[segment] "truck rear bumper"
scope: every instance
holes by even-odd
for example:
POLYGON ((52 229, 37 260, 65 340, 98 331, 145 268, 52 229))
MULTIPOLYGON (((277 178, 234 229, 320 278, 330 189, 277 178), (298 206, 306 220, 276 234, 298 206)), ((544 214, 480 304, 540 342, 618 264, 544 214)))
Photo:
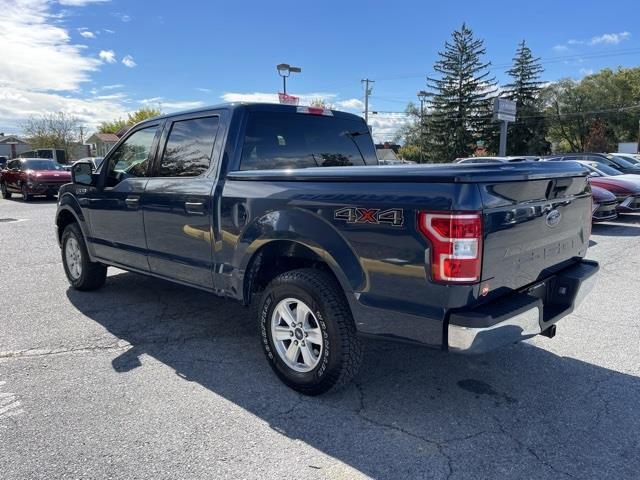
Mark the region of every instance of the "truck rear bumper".
POLYGON ((597 262, 582 259, 580 263, 573 265, 534 285, 507 297, 502 297, 469 312, 456 312, 451 314, 448 321, 446 344, 450 351, 471 354, 483 353, 502 346, 530 338, 547 330, 563 317, 569 314, 584 300, 595 284, 599 267, 597 262))

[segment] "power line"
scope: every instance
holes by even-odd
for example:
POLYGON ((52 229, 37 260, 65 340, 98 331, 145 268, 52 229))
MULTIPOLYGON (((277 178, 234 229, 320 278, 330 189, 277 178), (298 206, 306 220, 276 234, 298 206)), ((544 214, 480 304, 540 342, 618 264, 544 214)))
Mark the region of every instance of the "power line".
MULTIPOLYGON (((594 53, 590 54, 575 54, 551 57, 540 57, 540 64, 547 64, 556 63, 568 60, 572 60, 598 58, 604 58, 628 55, 636 55, 640 54, 640 48, 634 48, 615 51, 594 53)), ((428 75, 438 73, 433 70, 429 70, 427 73, 417 74, 399 75, 380 78, 377 80, 382 81, 400 80, 416 78, 424 78, 428 75)), ((493 64, 487 68, 491 71, 512 66, 512 62, 505 62, 501 63, 493 64)))

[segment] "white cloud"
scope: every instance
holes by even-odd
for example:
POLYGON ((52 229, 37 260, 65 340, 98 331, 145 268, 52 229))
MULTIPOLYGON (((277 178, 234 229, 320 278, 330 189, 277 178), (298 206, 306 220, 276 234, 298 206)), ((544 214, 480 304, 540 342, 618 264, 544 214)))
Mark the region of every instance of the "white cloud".
POLYGON ((77 89, 81 83, 89 80, 89 74, 97 69, 100 63, 97 59, 84 56, 82 46, 71 44, 68 32, 60 26, 51 22, 52 17, 47 0, 0 0, 0 44, 3 48, 0 57, 0 84, 35 90, 55 90, 60 91, 77 89), (43 72, 43 65, 46 65, 46 76, 43 72))
POLYGON ((631 33, 627 31, 617 33, 605 33, 600 35, 594 36, 587 40, 581 39, 570 39, 564 44, 560 44, 553 47, 554 50, 558 52, 566 52, 570 50, 570 47, 583 46, 613 45, 617 45, 624 41, 631 39, 631 33))
POLYGON ((391 141, 400 133, 402 127, 411 124, 411 118, 407 115, 400 113, 381 113, 369 116, 369 123, 372 129, 374 141, 378 142, 391 141))
POLYGON ((205 88, 199 87, 195 89, 201 92, 209 94, 212 93, 212 90, 208 88, 205 88))
POLYGON ((79 29, 78 30, 80 35, 85 38, 89 38, 92 39, 96 37, 95 33, 85 28, 81 28, 79 29))
POLYGON ((99 58, 107 63, 115 63, 116 61, 115 52, 112 50, 101 50, 99 53, 99 58))
POLYGON ((631 36, 631 32, 623 31, 625 32, 613 33, 607 33, 597 36, 592 37, 589 41, 589 45, 597 45, 601 44, 608 45, 616 45, 622 42, 622 41, 629 40, 631 36))
POLYGON ((583 76, 588 76, 593 74, 594 72, 594 70, 593 69, 581 68, 579 71, 580 75, 583 76))
POLYGON ((125 55, 122 59, 122 63, 127 67, 132 68, 136 66, 137 65, 132 56, 130 55, 125 55))
MULTIPOLYGON (((131 101, 123 93, 98 96, 100 88, 92 88, 92 97, 84 97, 82 86, 100 66, 115 54, 108 53, 94 59, 86 53, 86 49, 79 45, 73 44, 64 22, 67 12, 53 13, 51 9, 55 0, 0 0, 0 43, 2 50, 0 57, 0 131, 19 132, 21 124, 30 117, 61 111, 79 118, 83 125, 90 129, 95 128, 99 122, 127 116, 128 110, 124 105, 131 101)), ((79 6, 94 2, 65 0, 64 5, 79 6)))
MULTIPOLYGON (((225 102, 244 102, 267 103, 279 103, 278 94, 274 93, 259 92, 247 93, 230 92, 222 94, 221 99, 225 102)), ((316 92, 303 94, 293 93, 290 94, 300 97, 300 105, 309 105, 313 100, 322 99, 326 101, 333 101, 337 96, 337 94, 324 92, 316 92)))
POLYGON ((23 90, 13 87, 6 87, 0 93, 0 130, 12 130, 17 131, 24 121, 33 116, 39 116, 43 114, 61 111, 79 118, 82 124, 91 129, 95 128, 102 121, 126 116, 127 111, 117 99, 96 97, 88 99, 74 98, 56 93, 49 93, 23 90))
POLYGON ((115 31, 110 29, 103 29, 102 31, 106 33, 113 34, 115 33, 115 31))
POLYGON ((338 109, 342 109, 350 111, 354 111, 361 114, 365 107, 364 102, 359 99, 355 98, 344 100, 335 102, 338 109))
POLYGON ((119 19, 123 22, 126 23, 131 21, 132 19, 132 17, 130 15, 118 12, 111 14, 115 17, 119 19))
POLYGON ((122 84, 114 84, 110 85, 106 85, 101 87, 102 90, 111 90, 123 88, 125 86, 122 84))
POLYGON ((94 3, 105 3, 111 1, 109 0, 58 0, 58 4, 65 6, 81 7, 94 3))
POLYGON ((178 101, 166 100, 162 97, 153 97, 151 98, 143 99, 138 102, 142 105, 153 107, 158 107, 164 111, 169 110, 177 110, 192 109, 204 106, 204 102, 200 101, 178 101))

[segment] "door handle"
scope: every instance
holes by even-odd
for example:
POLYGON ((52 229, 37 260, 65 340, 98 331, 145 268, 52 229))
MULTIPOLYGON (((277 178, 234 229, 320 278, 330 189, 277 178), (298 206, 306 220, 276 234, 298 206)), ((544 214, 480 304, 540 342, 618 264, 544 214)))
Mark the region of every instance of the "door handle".
POLYGON ((139 197, 127 197, 125 200, 126 205, 129 207, 137 207, 139 204, 139 197))
POLYGON ((187 213, 200 215, 204 215, 204 203, 202 202, 185 202, 185 210, 187 213))

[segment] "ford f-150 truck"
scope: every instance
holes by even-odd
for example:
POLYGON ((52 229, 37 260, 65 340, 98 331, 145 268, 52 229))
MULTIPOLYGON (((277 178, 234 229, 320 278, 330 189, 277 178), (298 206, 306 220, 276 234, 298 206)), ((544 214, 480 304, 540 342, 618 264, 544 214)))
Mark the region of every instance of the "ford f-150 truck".
POLYGON ((558 320, 572 311, 593 285, 598 264, 585 259, 591 228, 591 198, 586 169, 573 162, 525 162, 514 164, 379 166, 368 126, 356 115, 317 108, 258 104, 233 104, 154 118, 136 125, 114 146, 96 172, 90 163, 79 162, 72 167, 73 182, 60 190, 56 223, 64 269, 73 288, 87 291, 104 285, 108 265, 189 285, 254 306, 267 359, 280 379, 296 390, 312 396, 348 382, 356 372, 362 357, 363 334, 415 342, 451 352, 481 353, 540 334, 552 337, 558 320))

